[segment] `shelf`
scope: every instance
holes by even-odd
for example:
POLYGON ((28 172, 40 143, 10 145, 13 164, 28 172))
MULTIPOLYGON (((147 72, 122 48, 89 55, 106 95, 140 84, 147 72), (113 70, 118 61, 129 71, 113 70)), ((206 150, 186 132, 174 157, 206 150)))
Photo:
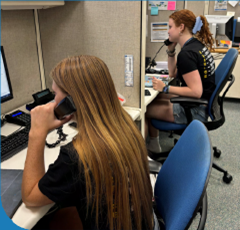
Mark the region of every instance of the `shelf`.
POLYGON ((19 10, 36 9, 45 9, 53 7, 62 6, 65 4, 64 1, 1 1, 1 9, 4 10, 19 10))

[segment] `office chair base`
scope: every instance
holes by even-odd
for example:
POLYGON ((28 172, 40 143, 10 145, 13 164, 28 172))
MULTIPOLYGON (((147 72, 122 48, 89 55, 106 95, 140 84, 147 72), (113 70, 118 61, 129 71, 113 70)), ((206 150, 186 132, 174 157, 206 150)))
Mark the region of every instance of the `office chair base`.
POLYGON ((217 149, 217 147, 213 147, 214 153, 214 157, 219 158, 221 155, 221 150, 217 149))
POLYGON ((226 184, 230 184, 232 180, 233 179, 231 175, 226 172, 225 174, 224 172, 223 180, 226 184))
POLYGON ((233 178, 228 172, 224 170, 220 167, 214 163, 213 163, 212 167, 221 172, 224 173, 223 180, 226 184, 230 184, 233 178))

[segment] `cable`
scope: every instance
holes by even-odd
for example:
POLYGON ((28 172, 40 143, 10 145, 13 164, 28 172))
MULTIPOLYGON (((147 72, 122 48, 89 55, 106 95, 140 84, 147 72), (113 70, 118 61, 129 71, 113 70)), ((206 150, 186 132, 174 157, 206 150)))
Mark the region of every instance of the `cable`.
POLYGON ((59 126, 61 127, 57 128, 57 134, 59 134, 58 140, 54 143, 50 144, 46 141, 45 143, 48 148, 53 148, 57 146, 61 141, 65 141, 67 136, 69 135, 63 133, 63 126, 59 126))
POLYGON ((155 66, 156 64, 155 59, 158 53, 159 53, 163 46, 165 46, 165 44, 163 44, 159 49, 156 54, 155 56, 150 63, 148 69, 147 67, 147 71, 149 71, 151 67, 155 66))

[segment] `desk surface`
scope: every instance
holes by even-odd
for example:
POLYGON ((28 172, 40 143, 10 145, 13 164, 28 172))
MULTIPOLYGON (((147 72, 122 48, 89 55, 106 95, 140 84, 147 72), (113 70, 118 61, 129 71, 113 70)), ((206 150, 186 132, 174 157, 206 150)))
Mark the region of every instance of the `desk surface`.
MULTIPOLYGON (((17 225, 23 228, 30 229, 38 222, 38 220, 42 218, 54 204, 47 205, 42 207, 30 208, 27 207, 22 203, 14 215, 12 221, 17 225)), ((44 154, 45 166, 46 171, 50 164, 54 163, 58 156, 60 150, 60 146, 64 145, 71 141, 74 136, 76 135, 77 131, 73 128, 66 124, 63 127, 63 132, 68 134, 67 139, 58 146, 54 148, 50 149, 45 146, 44 154)), ((24 169, 24 166, 27 152, 27 148, 26 148, 5 161, 1 162, 1 169, 24 169)), ((1 129, 1 134, 6 136, 17 130, 20 126, 14 124, 6 123, 1 129)), ((54 143, 58 138, 57 131, 52 131, 47 138, 48 143, 54 143)), ((18 109, 25 111, 24 106, 18 109)))
MULTIPOLYGON (((228 49, 214 49, 210 52, 213 53, 227 53, 228 49)), ((233 47, 232 48, 238 49, 238 53, 240 54, 240 49, 233 47)))

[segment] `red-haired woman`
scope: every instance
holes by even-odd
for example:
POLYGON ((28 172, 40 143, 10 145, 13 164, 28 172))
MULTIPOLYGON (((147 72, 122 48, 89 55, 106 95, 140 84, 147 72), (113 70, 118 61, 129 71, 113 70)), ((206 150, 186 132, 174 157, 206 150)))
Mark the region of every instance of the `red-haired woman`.
MULTIPOLYGON (((174 95, 188 97, 209 99, 215 88, 215 64, 212 56, 210 52, 214 41, 210 32, 206 18, 202 15, 197 17, 189 10, 184 9, 173 13, 169 18, 169 40, 173 43, 168 46, 167 55, 168 53, 168 67, 170 77, 178 78, 181 83, 181 87, 175 86, 166 86, 161 80, 155 79, 153 81, 153 89, 163 92, 147 107, 146 118, 146 130, 145 137, 149 133, 150 141, 147 149, 154 153, 158 153, 162 151, 159 142, 158 131, 148 122, 153 118, 186 125, 187 121, 183 107, 178 104, 172 104, 169 99, 174 95), (181 50, 176 58, 175 48, 177 43, 181 46, 181 50)), ((207 110, 207 106, 202 105, 197 108, 190 109, 193 117, 193 118, 204 122, 208 119, 207 110)))

